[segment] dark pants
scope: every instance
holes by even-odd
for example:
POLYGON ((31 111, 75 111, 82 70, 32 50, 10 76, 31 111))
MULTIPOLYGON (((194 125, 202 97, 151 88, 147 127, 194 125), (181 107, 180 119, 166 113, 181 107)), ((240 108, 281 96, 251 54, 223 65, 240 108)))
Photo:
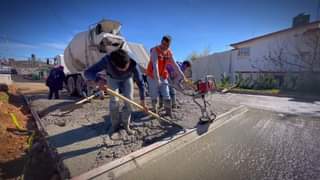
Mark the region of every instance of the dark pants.
POLYGON ((53 95, 55 96, 55 99, 59 99, 59 90, 54 88, 49 88, 49 94, 48 99, 52 99, 53 95))

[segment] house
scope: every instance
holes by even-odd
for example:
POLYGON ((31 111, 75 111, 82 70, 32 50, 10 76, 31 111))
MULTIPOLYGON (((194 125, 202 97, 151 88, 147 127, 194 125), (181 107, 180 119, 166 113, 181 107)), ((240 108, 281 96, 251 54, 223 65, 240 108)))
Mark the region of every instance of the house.
POLYGON ((271 76, 279 80, 281 83, 285 81, 286 75, 289 73, 298 76, 305 72, 320 72, 320 21, 309 22, 309 16, 307 15, 301 14, 294 18, 292 27, 263 35, 231 44, 232 50, 211 55, 197 59, 193 64, 193 79, 195 80, 199 79, 205 75, 210 74, 215 76, 217 81, 219 82, 222 75, 231 77, 231 81, 235 81, 235 77, 238 73, 245 77, 256 78, 262 74, 271 76))
POLYGON ((293 27, 267 34, 232 44, 231 45, 236 54, 233 60, 233 71, 241 73, 255 73, 253 72, 277 73, 313 71, 319 71, 319 65, 315 60, 320 58, 319 56, 315 56, 314 53, 319 54, 320 47, 315 43, 313 45, 312 41, 320 41, 320 21, 300 25, 296 25, 293 27))

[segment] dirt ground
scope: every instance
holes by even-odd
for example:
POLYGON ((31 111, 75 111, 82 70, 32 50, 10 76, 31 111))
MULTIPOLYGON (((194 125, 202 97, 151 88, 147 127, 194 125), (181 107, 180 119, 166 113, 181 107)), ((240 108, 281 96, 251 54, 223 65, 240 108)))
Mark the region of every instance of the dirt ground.
POLYGON ((45 83, 33 82, 15 82, 14 85, 19 92, 23 94, 33 94, 44 93, 48 92, 48 89, 45 83))
POLYGON ((27 128, 29 118, 26 111, 20 104, 17 100, 17 96, 14 88, 10 87, 8 92, 1 91, 0 94, 1 99, 0 104, 0 122, 1 120, 0 127, 0 161, 1 171, 0 177, 7 178, 12 178, 20 175, 15 172, 22 171, 23 167, 23 163, 19 163, 24 161, 26 154, 25 152, 28 147, 27 141, 28 137, 26 136, 18 135, 12 132, 7 131, 7 128, 15 129, 16 127, 12 121, 10 114, 11 112, 17 119, 17 121, 22 128, 27 128))
POLYGON ((29 113, 25 106, 23 106, 23 101, 17 92, 17 88, 13 85, 8 87, 8 91, 5 90, 0 92, 0 122, 1 120, 0 129, 0 151, 1 177, 6 178, 13 178, 19 176, 21 171, 23 171, 24 163, 23 163, 26 159, 26 153, 28 146, 27 141, 29 136, 25 135, 21 135, 16 132, 8 131, 8 128, 17 129, 17 128, 12 119, 11 114, 15 116, 19 125, 24 129, 32 129, 33 125, 30 119, 29 113))
POLYGON ((0 98, 0 168, 0 179, 14 179, 21 178, 24 173, 24 179, 38 179, 35 177, 40 177, 47 179, 54 174, 54 168, 50 167, 52 163, 50 158, 47 158, 48 152, 47 154, 46 149, 41 142, 42 138, 37 131, 36 127, 29 110, 25 103, 23 96, 19 93, 38 93, 43 91, 44 89, 43 83, 15 83, 8 87, 4 85, 1 85, 0 98), (32 146, 29 146, 29 141, 31 136, 31 132, 29 133, 17 131, 17 127, 13 120, 12 115, 15 115, 18 125, 22 128, 31 131, 35 131, 35 135, 33 137, 32 146), (42 158, 44 162, 38 160, 42 158))

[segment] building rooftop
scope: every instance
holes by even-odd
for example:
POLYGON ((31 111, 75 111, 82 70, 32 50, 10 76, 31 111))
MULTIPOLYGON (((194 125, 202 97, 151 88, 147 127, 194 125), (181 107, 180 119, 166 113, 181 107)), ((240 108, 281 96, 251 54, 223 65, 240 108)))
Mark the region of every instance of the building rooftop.
POLYGON ((309 27, 307 26, 312 26, 318 24, 320 25, 320 21, 315 21, 304 25, 293 27, 292 27, 285 29, 274 32, 259 36, 246 40, 231 44, 229 45, 232 46, 234 48, 238 47, 237 46, 241 44, 246 43, 260 39, 265 38, 276 35, 278 34, 287 32, 299 29, 309 27))

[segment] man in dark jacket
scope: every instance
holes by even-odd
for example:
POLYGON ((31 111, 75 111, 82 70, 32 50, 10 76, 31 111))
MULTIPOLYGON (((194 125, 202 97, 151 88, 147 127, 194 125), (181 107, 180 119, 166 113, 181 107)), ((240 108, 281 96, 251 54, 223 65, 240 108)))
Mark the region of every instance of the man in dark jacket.
POLYGON ((49 88, 49 92, 48 99, 52 99, 53 95, 55 96, 55 99, 59 99, 59 90, 62 90, 63 86, 63 82, 65 81, 65 75, 63 71, 64 67, 62 65, 58 65, 60 66, 57 66, 51 70, 48 77, 46 81, 46 84, 49 88))
MULTIPOLYGON (((120 93, 129 99, 133 99, 133 92, 134 90, 133 77, 136 82, 139 88, 140 100, 140 104, 145 108, 144 84, 140 70, 137 63, 132 59, 128 55, 126 51, 120 49, 115 51, 114 51, 109 55, 104 56, 100 61, 87 69, 84 73, 85 78, 90 81, 95 81, 99 87, 99 89, 105 91, 106 86, 105 81, 98 77, 97 73, 103 70, 106 70, 108 87, 109 88, 120 93)), ((119 103, 117 97, 111 97, 109 106, 110 112, 111 126, 109 129, 108 133, 110 136, 119 129, 121 120, 128 134, 134 134, 134 131, 129 128, 132 109, 132 105, 126 102, 125 103, 120 116, 120 108, 119 103)))

